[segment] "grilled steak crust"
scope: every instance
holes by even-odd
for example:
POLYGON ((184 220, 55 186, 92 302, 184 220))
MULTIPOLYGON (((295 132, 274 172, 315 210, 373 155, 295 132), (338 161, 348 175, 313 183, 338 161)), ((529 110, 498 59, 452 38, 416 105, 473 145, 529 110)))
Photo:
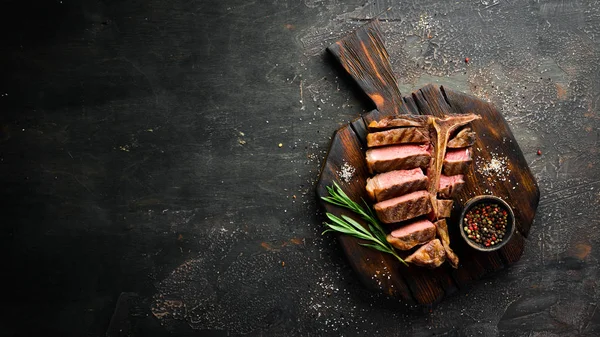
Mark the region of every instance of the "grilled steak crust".
POLYGON ((411 170, 396 170, 376 175, 372 178, 368 178, 366 188, 367 191, 372 200, 381 201, 397 197, 412 192, 427 189, 428 179, 419 167, 411 170))
POLYGON ((476 135, 469 127, 465 127, 456 134, 453 139, 449 140, 447 147, 451 149, 462 148, 469 147, 473 145, 475 141, 476 135))
POLYGON ((429 133, 427 129, 416 127, 409 127, 405 128, 397 128, 384 131, 369 133, 367 136, 367 147, 377 147, 387 145, 410 143, 425 143, 429 142, 429 133))
POLYGON ((379 131, 393 128, 402 127, 421 127, 427 125, 430 116, 420 115, 403 115, 401 116, 397 116, 387 117, 382 119, 378 121, 371 121, 367 127, 369 131, 379 131))
POLYGON ((408 250, 418 245, 420 245, 430 241, 435 238, 436 232, 436 228, 434 224, 427 220, 418 220, 410 223, 391 232, 386 238, 389 243, 396 248, 402 250, 408 250))
POLYGON ((453 251, 450 247, 450 240, 446 221, 447 220, 443 219, 436 222, 435 221, 435 225, 437 230, 437 234, 440 239, 446 254, 447 259, 453 268, 458 268, 459 259, 457 255, 453 251))
POLYGON ((439 182, 438 192, 437 194, 439 198, 451 198, 462 189, 465 183, 463 175, 457 175, 451 176, 441 175, 439 182))
POLYGON ((377 173, 395 170, 410 169, 420 167, 427 167, 431 159, 431 155, 429 151, 429 145, 393 145, 384 147, 370 149, 366 151, 366 157, 367 163, 370 173, 377 173))
POLYGON ((445 218, 450 218, 454 201, 450 199, 465 185, 464 175, 468 170, 472 160, 470 147, 474 144, 476 135, 467 124, 482 117, 474 114, 454 114, 443 117, 404 115, 385 118, 369 123, 368 127, 366 159, 369 172, 377 175, 367 179, 366 189, 370 197, 375 201, 374 210, 380 221, 387 224, 400 223, 398 227, 386 236, 386 241, 399 250, 414 250, 404 261, 420 266, 431 268, 439 267, 447 258, 454 269, 458 267, 459 259, 450 247, 450 240, 445 218))
POLYGON ((470 148, 466 148, 462 149, 451 150, 447 151, 443 164, 443 174, 449 176, 463 174, 467 172, 472 162, 470 154, 470 148))
POLYGON ((436 218, 447 218, 451 217, 452 208, 454 200, 448 200, 438 199, 437 202, 437 211, 436 218))
POLYGON ((419 248, 412 254, 405 259, 404 258, 405 262, 414 264, 419 266, 431 268, 437 268, 445 261, 446 257, 446 253, 444 248, 442 244, 439 239, 434 239, 419 248))
POLYGON ((413 192, 396 198, 385 200, 374 205, 375 212, 381 221, 388 224, 408 220, 431 212, 433 208, 431 202, 431 198, 429 194, 425 189, 421 191, 413 192))

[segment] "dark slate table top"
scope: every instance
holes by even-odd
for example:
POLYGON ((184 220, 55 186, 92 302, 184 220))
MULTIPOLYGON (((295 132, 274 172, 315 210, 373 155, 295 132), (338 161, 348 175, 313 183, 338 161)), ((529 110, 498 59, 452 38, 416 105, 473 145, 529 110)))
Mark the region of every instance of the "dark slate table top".
POLYGON ((233 336, 243 334, 265 336, 363 335, 370 336, 597 336, 600 332, 599 242, 600 166, 599 142, 600 100, 600 7, 596 1, 535 1, 495 0, 467 1, 336 1, 332 0, 220 1, 57 1, 5 1, 1 5, 0 90, 0 172, 3 218, 0 235, 3 254, 4 294, 1 309, 2 335, 147 336, 180 335, 233 336), (315 199, 314 186, 332 131, 373 106, 324 51, 327 45, 376 16, 380 17, 388 48, 404 94, 432 81, 491 101, 504 113, 540 185, 541 203, 521 262, 460 292, 432 308, 415 308, 367 291, 355 279, 332 235, 321 236, 321 217, 315 199))

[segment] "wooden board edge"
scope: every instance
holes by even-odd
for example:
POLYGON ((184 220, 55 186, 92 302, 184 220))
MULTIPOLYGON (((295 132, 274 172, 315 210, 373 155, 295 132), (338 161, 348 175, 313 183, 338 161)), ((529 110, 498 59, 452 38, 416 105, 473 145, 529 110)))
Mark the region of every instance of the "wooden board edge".
POLYGON ((374 19, 327 47, 327 51, 339 62, 346 71, 369 97, 380 111, 392 114, 406 113, 396 77, 393 72, 387 51, 385 47, 378 19, 374 19))

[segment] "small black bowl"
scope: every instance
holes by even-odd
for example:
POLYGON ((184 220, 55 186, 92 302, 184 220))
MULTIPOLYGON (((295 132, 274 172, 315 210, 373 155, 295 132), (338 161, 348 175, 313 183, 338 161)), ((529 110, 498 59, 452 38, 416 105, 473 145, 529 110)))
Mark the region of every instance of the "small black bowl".
POLYGON ((515 217, 512 208, 502 199, 498 197, 490 195, 482 195, 471 198, 466 204, 461 214, 459 223, 461 224, 459 229, 462 237, 469 246, 479 251, 486 252, 490 252, 498 250, 504 246, 512 237, 515 230, 515 217), (467 236, 464 230, 464 220, 465 216, 472 208, 481 203, 495 203, 508 212, 508 216, 505 235, 500 243, 489 247, 483 246, 472 241, 467 236))

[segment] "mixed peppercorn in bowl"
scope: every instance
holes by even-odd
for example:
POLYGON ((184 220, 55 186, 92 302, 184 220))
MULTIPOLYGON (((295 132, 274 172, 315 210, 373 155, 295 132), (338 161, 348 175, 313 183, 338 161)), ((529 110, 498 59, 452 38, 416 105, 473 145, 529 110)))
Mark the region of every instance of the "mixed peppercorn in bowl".
POLYGON ((498 197, 490 195, 481 195, 471 199, 466 203, 460 218, 460 229, 461 235, 468 245, 477 250, 486 252, 498 250, 509 241, 515 229, 515 223, 513 210, 505 201, 498 197))

